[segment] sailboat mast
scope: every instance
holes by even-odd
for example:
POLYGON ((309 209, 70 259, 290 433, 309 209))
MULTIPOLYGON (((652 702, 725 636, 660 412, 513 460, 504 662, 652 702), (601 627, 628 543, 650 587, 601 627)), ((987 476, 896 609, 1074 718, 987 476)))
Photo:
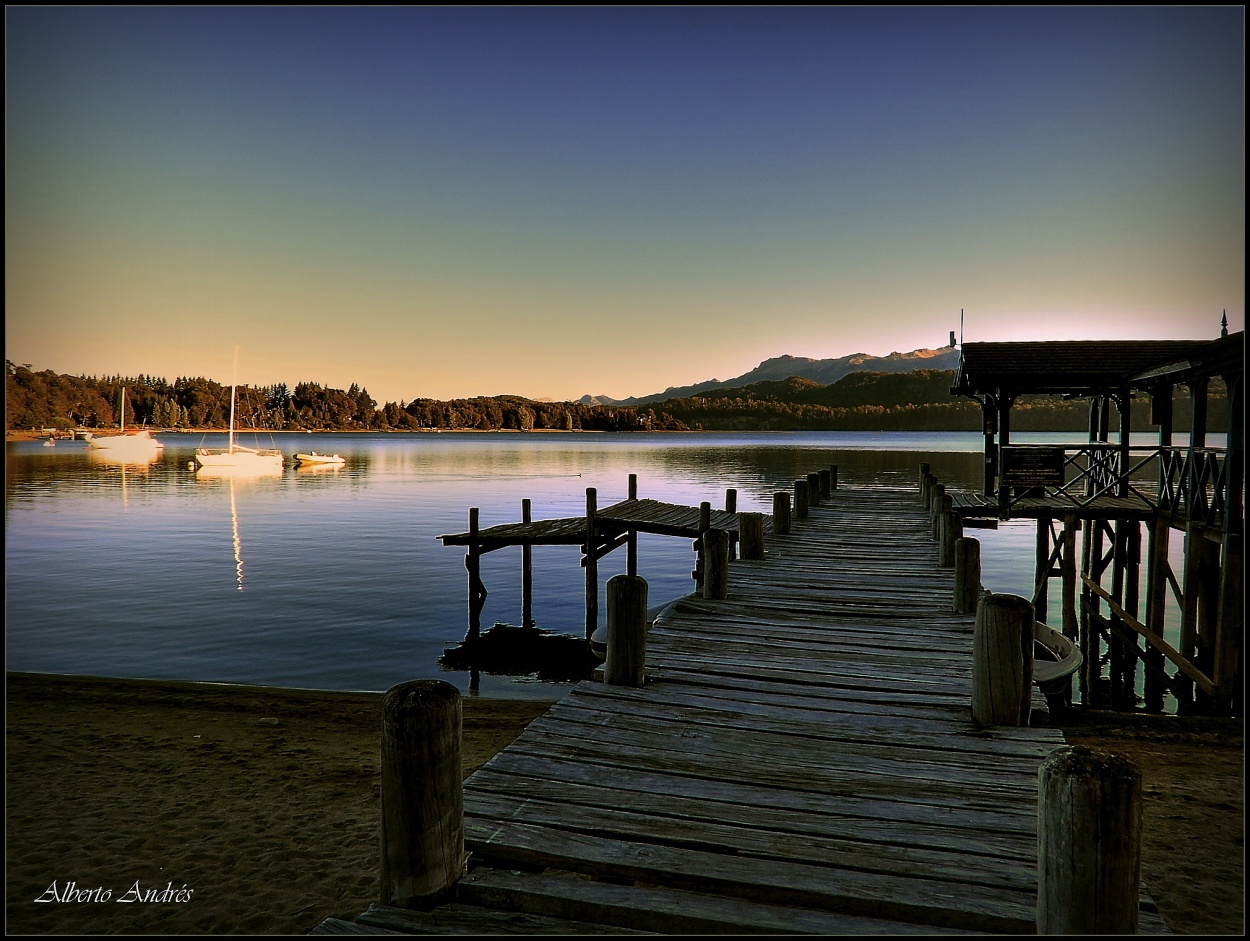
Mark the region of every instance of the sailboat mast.
POLYGON ((240 347, 236 346, 234 358, 234 374, 232 378, 228 447, 229 453, 234 454, 235 403, 236 401, 237 377, 237 371, 239 348, 240 347))

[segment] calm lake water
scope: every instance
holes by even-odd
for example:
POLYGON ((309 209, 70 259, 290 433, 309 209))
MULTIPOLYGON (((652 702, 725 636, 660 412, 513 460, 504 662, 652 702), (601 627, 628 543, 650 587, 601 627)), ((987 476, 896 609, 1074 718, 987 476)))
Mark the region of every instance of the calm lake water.
MULTIPOLYGON (((586 487, 597 487, 600 509, 626 497, 629 473, 639 475, 639 497, 722 507, 726 488, 737 488, 739 510, 771 511, 772 492, 811 472, 837 463, 841 486, 916 486, 919 463, 928 462, 944 484, 976 489, 981 483, 981 435, 953 433, 599 434, 276 434, 272 441, 289 456, 281 476, 246 479, 207 477, 188 466, 197 445, 225 445, 225 435, 166 434, 164 455, 149 466, 100 462, 81 442, 19 442, 6 445, 6 669, 18 671, 230 682, 319 689, 382 690, 411 678, 442 678, 468 692, 468 674, 442 671, 436 659, 465 636, 467 612, 464 550, 441 545, 437 535, 467 530, 467 507, 479 506, 482 527, 519 520, 522 499, 531 498, 535 519, 583 514, 586 487), (295 451, 340 452, 347 462, 340 470, 290 467, 295 451)), ((534 553, 534 616, 540 628, 583 634, 582 572, 575 547, 538 547, 534 553)), ((1031 595, 1034 524, 1021 522, 972 533, 982 540, 983 581, 991 590, 1031 595)), ((693 550, 689 540, 641 536, 639 562, 652 605, 692 591, 693 550)), ((482 576, 489 592, 482 623, 520 622, 520 549, 485 555, 482 576)), ((481 696, 551 697, 563 688, 534 680, 482 676, 481 696)), ((618 550, 600 562, 602 581, 624 570, 625 553, 618 550)), ((1031 435, 1020 441, 1075 441, 1075 436, 1031 435)))

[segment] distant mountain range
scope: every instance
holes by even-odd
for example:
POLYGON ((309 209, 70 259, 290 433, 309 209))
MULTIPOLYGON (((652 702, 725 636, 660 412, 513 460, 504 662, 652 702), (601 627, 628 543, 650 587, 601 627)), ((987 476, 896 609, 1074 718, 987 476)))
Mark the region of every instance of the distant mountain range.
POLYGON ((713 379, 685 387, 671 387, 660 393, 617 400, 607 396, 584 395, 579 402, 588 405, 647 405, 675 398, 683 398, 722 389, 736 388, 760 382, 779 381, 797 377, 825 385, 831 385, 850 373, 864 371, 903 373, 921 369, 952 370, 958 368, 959 350, 954 344, 938 349, 920 349, 905 353, 893 352, 886 356, 857 353, 835 359, 814 359, 805 357, 779 356, 761 362, 759 366, 738 377, 724 381, 713 379))

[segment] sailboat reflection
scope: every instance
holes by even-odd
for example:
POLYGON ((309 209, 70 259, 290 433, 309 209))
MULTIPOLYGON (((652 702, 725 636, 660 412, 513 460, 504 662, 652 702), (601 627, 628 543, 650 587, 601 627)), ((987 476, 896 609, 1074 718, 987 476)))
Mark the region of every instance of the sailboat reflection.
POLYGON ((199 466, 195 475, 197 480, 226 480, 228 487, 230 500, 232 531, 232 541, 235 563, 235 573, 236 587, 238 591, 244 591, 244 568, 236 491, 236 483, 241 480, 254 480, 262 478, 279 478, 283 475, 281 467, 273 468, 255 467, 243 465, 227 465, 213 466, 199 466))
POLYGON ((108 450, 88 450, 87 455, 90 462, 120 469, 123 501, 123 507, 129 509, 127 472, 146 475, 157 458, 157 452, 153 452, 151 456, 138 457, 135 452, 129 452, 125 449, 112 449, 108 450))

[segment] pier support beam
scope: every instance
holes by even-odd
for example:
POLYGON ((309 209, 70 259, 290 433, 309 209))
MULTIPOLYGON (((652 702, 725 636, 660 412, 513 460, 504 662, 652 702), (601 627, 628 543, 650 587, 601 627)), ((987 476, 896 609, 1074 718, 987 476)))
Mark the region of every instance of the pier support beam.
POLYGON ((722 600, 726 598, 728 593, 729 559, 729 534, 723 529, 707 529, 703 537, 705 563, 702 596, 707 599, 722 600))
POLYGON ((776 491, 773 496, 773 534, 778 535, 789 535, 791 530, 790 517, 790 493, 783 491, 776 491))
POLYGON ((604 667, 604 682, 609 685, 640 687, 645 683, 646 628, 648 586, 644 578, 618 574, 607 582, 607 652, 604 667))
POLYGON ((1037 932, 1044 935, 1132 935, 1138 932, 1141 828, 1141 773, 1132 761, 1085 747, 1068 747, 1055 752, 1040 766, 1039 779, 1037 932))
POLYGON ((980 542, 973 537, 960 537, 955 544, 955 586, 953 610, 955 614, 971 614, 976 613, 981 593, 980 542))
POLYGON ((972 691, 972 719, 982 726, 1027 726, 1030 719, 1033 669, 1033 606, 1027 599, 1011 594, 988 594, 978 604, 974 635, 972 691))
POLYGON ((586 540, 583 548, 585 563, 585 603, 586 607, 585 630, 588 641, 598 628, 598 585, 596 521, 597 501, 597 492, 595 488, 586 488, 586 540))
POLYGON ((809 515, 809 506, 808 483, 806 479, 799 479, 794 481, 794 499, 793 516, 796 518, 807 518, 809 515))
POLYGON ((461 741, 462 727, 462 705, 459 691, 448 682, 424 679, 394 686, 384 697, 381 742, 381 904, 407 908, 430 908, 442 901, 467 870, 464 843, 461 741))
POLYGON ((762 513, 740 513, 739 520, 742 558, 748 560, 763 560, 765 556, 764 531, 764 518, 762 513))

